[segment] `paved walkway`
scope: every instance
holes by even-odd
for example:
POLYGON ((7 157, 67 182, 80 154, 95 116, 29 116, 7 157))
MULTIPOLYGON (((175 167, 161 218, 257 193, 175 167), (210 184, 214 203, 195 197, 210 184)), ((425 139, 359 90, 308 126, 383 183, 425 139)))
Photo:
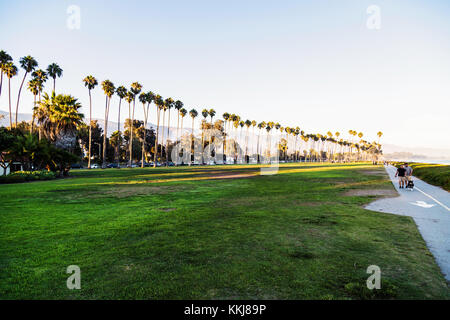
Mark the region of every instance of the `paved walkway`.
POLYGON ((366 206, 366 209, 376 211, 401 215, 409 216, 413 218, 419 230, 429 249, 434 256, 446 279, 450 282, 450 193, 438 187, 426 183, 421 180, 414 177, 415 188, 412 192, 408 189, 399 189, 397 178, 394 177, 397 168, 391 166, 385 168, 400 196, 395 198, 389 198, 377 200, 366 206))

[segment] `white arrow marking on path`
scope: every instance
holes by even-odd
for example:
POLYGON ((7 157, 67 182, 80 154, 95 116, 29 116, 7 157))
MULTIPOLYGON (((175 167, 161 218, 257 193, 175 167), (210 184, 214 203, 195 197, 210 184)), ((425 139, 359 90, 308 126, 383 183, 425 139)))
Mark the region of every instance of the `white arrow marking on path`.
POLYGON ((425 208, 430 208, 436 205, 432 204, 427 204, 426 202, 417 200, 414 204, 414 202, 410 202, 411 204, 425 208))

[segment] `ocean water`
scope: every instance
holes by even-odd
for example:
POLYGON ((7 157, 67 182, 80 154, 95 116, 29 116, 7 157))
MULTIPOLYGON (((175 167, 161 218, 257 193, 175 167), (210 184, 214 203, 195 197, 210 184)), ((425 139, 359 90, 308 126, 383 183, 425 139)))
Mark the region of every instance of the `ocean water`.
POLYGON ((439 160, 427 159, 425 162, 425 160, 422 162, 426 163, 435 164, 439 164, 450 165, 450 160, 439 160))

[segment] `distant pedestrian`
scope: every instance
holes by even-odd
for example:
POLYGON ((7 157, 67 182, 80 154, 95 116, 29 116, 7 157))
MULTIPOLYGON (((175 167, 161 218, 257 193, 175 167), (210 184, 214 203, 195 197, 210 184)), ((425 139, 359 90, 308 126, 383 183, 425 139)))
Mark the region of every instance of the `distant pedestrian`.
POLYGON ((406 163, 404 164, 406 172, 405 174, 408 181, 411 181, 412 179, 413 168, 408 165, 408 163, 406 163))
POLYGON ((395 177, 398 177, 399 181, 399 188, 404 188, 404 185, 405 187, 407 183, 406 176, 406 170, 404 166, 405 165, 401 165, 399 169, 398 167, 396 174, 395 173, 395 177))

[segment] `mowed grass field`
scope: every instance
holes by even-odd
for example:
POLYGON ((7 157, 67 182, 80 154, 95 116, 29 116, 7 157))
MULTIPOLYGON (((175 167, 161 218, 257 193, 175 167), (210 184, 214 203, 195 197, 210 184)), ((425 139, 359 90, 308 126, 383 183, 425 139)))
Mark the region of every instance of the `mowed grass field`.
POLYGON ((450 299, 449 287, 411 218, 368 211, 362 206, 382 196, 395 196, 395 192, 382 167, 365 164, 282 164, 276 175, 260 175, 260 168, 256 165, 164 168, 85 170, 71 172, 72 177, 67 179, 0 186, 0 299, 414 299, 450 299), (366 287, 368 265, 379 265, 382 273, 382 290, 369 291, 366 287), (69 290, 66 286, 68 265, 78 265, 81 270, 81 290, 69 290))

